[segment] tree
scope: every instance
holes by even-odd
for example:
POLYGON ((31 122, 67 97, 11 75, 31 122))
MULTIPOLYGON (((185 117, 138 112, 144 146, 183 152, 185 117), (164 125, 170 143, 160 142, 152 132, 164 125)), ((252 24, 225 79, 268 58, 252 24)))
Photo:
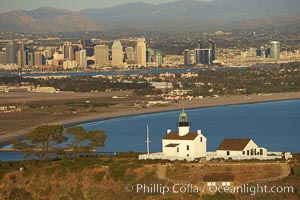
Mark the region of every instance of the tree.
POLYGON ((38 156, 39 156, 40 160, 44 160, 44 159, 49 157, 49 151, 54 149, 58 146, 56 145, 60 144, 68 139, 63 135, 63 127, 60 125, 45 125, 36 128, 25 136, 25 140, 21 142, 17 141, 13 141, 13 147, 17 149, 21 149, 27 151, 29 156, 30 155, 34 154, 38 156))
POLYGON ((79 152, 87 153, 91 153, 97 147, 103 147, 105 146, 106 136, 103 130, 94 130, 88 131, 81 126, 75 126, 77 127, 73 127, 66 129, 65 133, 73 135, 73 141, 69 146, 73 149, 75 153, 81 153, 79 152))

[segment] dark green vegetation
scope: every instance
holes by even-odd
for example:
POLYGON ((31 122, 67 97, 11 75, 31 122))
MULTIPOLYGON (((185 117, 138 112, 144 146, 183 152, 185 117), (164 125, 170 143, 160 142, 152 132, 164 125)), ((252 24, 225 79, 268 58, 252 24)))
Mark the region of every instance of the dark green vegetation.
POLYGON ((0 83, 6 84, 10 84, 21 85, 25 83, 33 84, 35 86, 46 86, 53 87, 62 91, 86 92, 95 91, 103 91, 110 90, 114 91, 132 89, 146 89, 152 88, 145 82, 141 82, 125 83, 119 82, 116 80, 110 80, 106 78, 81 77, 70 78, 58 79, 50 79, 46 80, 42 79, 37 79, 17 77, 0 77, 0 83))
POLYGON ((25 156, 35 155, 39 157, 40 160, 49 159, 49 157, 63 156, 67 156, 73 154, 74 157, 80 153, 93 154, 94 148, 99 147, 104 147, 106 138, 104 131, 100 130, 96 130, 86 131, 82 126, 73 127, 66 129, 65 133, 63 132, 63 127, 60 125, 45 125, 36 128, 25 136, 24 141, 13 141, 13 148, 19 149, 25 151, 25 156), (73 139, 70 144, 65 144, 69 149, 64 148, 58 145, 68 140, 65 134, 69 134, 73 136, 73 139))
POLYGON ((269 93, 292 92, 300 91, 300 73, 299 62, 294 64, 289 64, 290 67, 278 67, 273 69, 255 68, 242 69, 238 70, 214 71, 207 71, 198 73, 198 77, 186 79, 182 79, 176 80, 176 82, 181 81, 184 89, 189 89, 193 91, 192 94, 195 96, 209 96, 213 94, 218 95, 244 94, 265 93, 269 93))
POLYGON ((104 147, 105 145, 106 136, 102 130, 94 130, 88 131, 83 128, 84 127, 78 126, 77 127, 73 127, 69 128, 66 129, 66 133, 72 135, 73 137, 73 141, 72 143, 68 145, 72 148, 74 153, 91 152, 93 152, 94 148, 99 147, 104 147))
POLYGON ((144 75, 138 78, 134 77, 126 76, 120 79, 116 77, 109 79, 105 77, 100 78, 84 77, 80 77, 61 79, 58 80, 54 79, 46 80, 25 78, 5 77, 1 77, 0 80, 3 84, 17 84, 28 83, 37 86, 50 86, 62 90, 80 92, 96 91, 119 90, 129 90, 134 89, 136 94, 141 95, 155 95, 159 96, 162 92, 161 90, 156 90, 144 79, 150 75, 156 81, 163 81, 172 82, 174 89, 183 89, 192 90, 192 95, 197 96, 225 95, 238 94, 268 93, 291 92, 300 91, 300 63, 291 63, 271 68, 253 68, 218 70, 209 70, 198 72, 198 77, 189 77, 191 78, 181 77, 181 73, 176 73, 175 77, 171 76, 163 80, 158 74, 148 75, 144 75))

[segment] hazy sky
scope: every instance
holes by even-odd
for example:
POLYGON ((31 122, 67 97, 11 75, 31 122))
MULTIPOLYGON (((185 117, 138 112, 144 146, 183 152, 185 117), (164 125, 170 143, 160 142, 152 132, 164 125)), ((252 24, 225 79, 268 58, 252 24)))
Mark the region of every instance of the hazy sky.
MULTIPOLYGON (((60 8, 72 10, 76 11, 88 8, 100 8, 109 7, 121 4, 123 4, 131 2, 144 2, 154 4, 158 4, 175 1, 177 0, 0 0, 0 13, 7 12, 7 11, 23 9, 24 10, 30 10, 45 6, 57 8, 60 8)), ((208 0, 201 0, 204 1, 210 1, 208 0)))

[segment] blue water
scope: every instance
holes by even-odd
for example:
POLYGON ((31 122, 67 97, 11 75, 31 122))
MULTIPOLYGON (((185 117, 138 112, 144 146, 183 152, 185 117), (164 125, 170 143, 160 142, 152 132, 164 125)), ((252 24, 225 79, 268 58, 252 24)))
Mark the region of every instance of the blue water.
MULTIPOLYGON (((251 138, 260 146, 265 147, 270 151, 283 151, 300 152, 300 100, 285 101, 239 105, 225 106, 187 110, 192 125, 190 130, 195 131, 200 128, 203 134, 207 137, 207 145, 208 151, 214 151, 224 138, 251 138)), ((82 125, 89 130, 96 129, 100 129, 104 130, 107 136, 106 146, 98 150, 108 152, 124 152, 131 151, 146 152, 146 125, 149 124, 151 142, 150 147, 152 152, 161 151, 161 139, 165 134, 167 129, 171 129, 177 131, 176 123, 178 120, 179 111, 173 111, 160 113, 126 117, 119 118, 85 124, 82 125)), ((8 160, 12 154, 16 160, 15 153, 0 153, 0 160, 8 160)))

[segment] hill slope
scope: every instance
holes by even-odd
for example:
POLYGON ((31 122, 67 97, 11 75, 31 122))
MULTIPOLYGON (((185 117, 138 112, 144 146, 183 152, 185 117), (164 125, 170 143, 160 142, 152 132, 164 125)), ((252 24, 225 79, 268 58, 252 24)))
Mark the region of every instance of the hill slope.
POLYGON ((132 3, 101 9, 88 9, 77 12, 70 11, 45 7, 30 11, 25 11, 21 10, 0 14, 0 31, 19 31, 42 32, 52 31, 55 32, 69 32, 99 30, 104 30, 122 28, 135 28, 149 30, 167 30, 171 31, 176 30, 194 29, 197 30, 204 27, 223 27, 228 25, 238 27, 245 22, 256 26, 277 24, 279 19, 287 24, 292 23, 299 22, 300 16, 300 0, 217 0, 209 2, 205 2, 193 0, 181 0, 179 1, 155 5, 144 3, 132 3))

